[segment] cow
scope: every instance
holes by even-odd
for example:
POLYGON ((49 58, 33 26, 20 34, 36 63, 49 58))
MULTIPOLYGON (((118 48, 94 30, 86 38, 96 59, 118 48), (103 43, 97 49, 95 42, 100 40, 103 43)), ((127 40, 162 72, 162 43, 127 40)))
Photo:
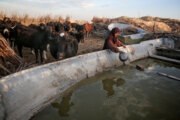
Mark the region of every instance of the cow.
POLYGON ((67 32, 71 32, 72 30, 71 22, 66 21, 64 24, 64 30, 67 32))
POLYGON ((85 28, 84 25, 80 25, 76 23, 71 23, 72 28, 73 28, 77 31, 75 32, 70 32, 70 34, 77 38, 78 42, 82 41, 80 42, 84 43, 84 35, 86 31, 85 32, 85 28))
POLYGON ((3 35, 10 44, 11 48, 14 49, 15 44, 15 40, 14 29, 15 25, 14 27, 8 27, 4 29, 3 34, 3 35))
POLYGON ((8 21, 8 23, 5 22, 1 23, 0 28, 0 33, 4 36, 2 37, 6 37, 4 38, 9 42, 11 47, 14 48, 14 43, 15 45, 14 41, 15 43, 14 36, 15 38, 14 33, 14 29, 16 24, 20 24, 18 22, 12 21, 8 21))
POLYGON ((80 25, 76 23, 71 23, 72 28, 75 28, 77 32, 81 32, 85 33, 86 32, 85 29, 84 25, 80 25))
POLYGON ((55 24, 55 31, 58 32, 63 32, 64 30, 64 25, 58 22, 58 23, 55 24))
POLYGON ((31 24, 27 27, 34 29, 39 29, 39 26, 34 24, 31 24))
POLYGON ((65 33, 61 33, 59 36, 59 34, 55 34, 53 37, 53 38, 50 42, 50 51, 52 56, 57 60, 62 60, 62 59, 71 57, 76 55, 78 50, 78 41, 76 39, 66 32, 63 32, 65 33))
POLYGON ((21 24, 22 25, 17 25, 15 28, 15 41, 17 45, 18 51, 20 56, 23 57, 22 53, 22 49, 23 47, 27 47, 35 50, 36 62, 37 63, 39 63, 38 56, 38 50, 40 51, 40 55, 41 61, 42 63, 44 59, 43 58, 43 51, 47 49, 47 45, 51 39, 51 35, 49 31, 49 30, 46 29, 44 24, 40 24, 39 28, 38 29, 34 29, 29 27, 27 27, 21 24))
POLYGON ((86 36, 89 37, 89 35, 93 32, 91 31, 96 30, 96 27, 92 24, 87 23, 85 24, 84 25, 86 32, 86 36))
POLYGON ((48 22, 46 25, 49 27, 52 34, 64 32, 65 30, 65 29, 64 25, 59 22, 48 22))
POLYGON ((68 33, 73 36, 78 42, 79 44, 80 40, 83 44, 84 42, 84 33, 80 32, 77 33, 71 32, 68 33))

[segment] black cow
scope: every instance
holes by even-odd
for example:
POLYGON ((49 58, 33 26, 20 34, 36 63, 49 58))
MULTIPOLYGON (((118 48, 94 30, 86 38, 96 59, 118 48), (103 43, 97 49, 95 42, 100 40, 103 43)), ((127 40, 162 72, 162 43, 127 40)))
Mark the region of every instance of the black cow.
POLYGON ((81 32, 85 33, 86 32, 85 29, 84 25, 80 25, 76 23, 71 23, 72 28, 74 28, 78 31, 76 32, 81 32))
POLYGON ((31 48, 35 50, 36 59, 36 63, 40 62, 38 60, 38 50, 40 50, 41 63, 42 61, 43 63, 43 51, 47 49, 47 45, 49 42, 51 38, 51 35, 48 29, 47 31, 44 24, 41 24, 39 27, 39 29, 35 29, 28 27, 27 27, 23 25, 17 25, 15 28, 15 39, 18 49, 18 51, 21 57, 23 57, 22 52, 23 45, 24 47, 28 47, 31 48))
POLYGON ((73 37, 67 33, 65 32, 63 36, 58 35, 60 34, 55 34, 53 37, 53 38, 50 43, 50 51, 53 57, 57 60, 62 60, 62 59, 71 57, 76 55, 78 50, 78 41, 73 37))
POLYGON ((84 25, 80 25, 76 23, 71 23, 72 28, 75 28, 76 32, 70 32, 70 34, 77 38, 78 42, 81 42, 79 41, 84 42, 84 36, 86 32, 85 29, 84 25))
POLYGON ((63 32, 64 30, 64 25, 60 23, 56 23, 55 26, 55 31, 58 32, 63 32))
POLYGON ((59 22, 48 22, 46 25, 49 27, 51 27, 51 31, 52 33, 57 32, 55 33, 60 32, 64 31, 64 25, 59 22))
POLYGON ((34 24, 29 24, 31 25, 27 26, 33 29, 39 29, 39 26, 34 24))
MULTIPOLYGON (((14 26, 4 23, 3 22, 0 26, 0 33, 4 36, 2 37, 6 37, 4 38, 9 42, 11 47, 14 48, 14 44, 15 40, 14 42, 15 38, 14 40, 15 35, 14 37, 14 31, 15 25, 14 26)), ((17 23, 12 23, 15 24, 16 24, 17 23)))
POLYGON ((73 32, 69 32, 69 34, 73 36, 73 37, 77 39, 78 43, 81 41, 84 41, 84 33, 82 32, 75 33, 73 32))
POLYGON ((14 50, 15 42, 15 36, 14 32, 15 34, 14 29, 15 25, 14 27, 9 27, 4 29, 4 37, 5 37, 7 41, 9 41, 11 48, 13 48, 14 50))

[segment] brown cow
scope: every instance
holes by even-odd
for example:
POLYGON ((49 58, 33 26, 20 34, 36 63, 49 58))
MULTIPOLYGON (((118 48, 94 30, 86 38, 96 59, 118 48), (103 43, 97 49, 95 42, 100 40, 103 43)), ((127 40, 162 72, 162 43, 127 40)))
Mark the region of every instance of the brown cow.
POLYGON ((96 30, 95 26, 92 24, 87 23, 85 24, 84 24, 86 32, 86 35, 88 38, 93 29, 96 30))

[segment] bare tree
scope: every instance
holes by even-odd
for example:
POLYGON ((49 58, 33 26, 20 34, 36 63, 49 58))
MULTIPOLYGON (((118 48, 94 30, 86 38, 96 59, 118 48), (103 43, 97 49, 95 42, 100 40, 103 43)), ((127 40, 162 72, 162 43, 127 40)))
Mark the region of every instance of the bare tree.
POLYGON ((65 17, 67 18, 65 20, 66 22, 70 22, 71 19, 69 15, 65 17))
POLYGON ((59 16, 58 20, 59 18, 59 22, 64 22, 64 20, 62 16, 59 16))
POLYGON ((25 21, 22 22, 27 23, 25 22, 29 19, 29 15, 28 14, 24 14, 23 16, 23 20, 25 21))
POLYGON ((51 18, 50 14, 49 14, 44 17, 45 23, 50 22, 51 18))

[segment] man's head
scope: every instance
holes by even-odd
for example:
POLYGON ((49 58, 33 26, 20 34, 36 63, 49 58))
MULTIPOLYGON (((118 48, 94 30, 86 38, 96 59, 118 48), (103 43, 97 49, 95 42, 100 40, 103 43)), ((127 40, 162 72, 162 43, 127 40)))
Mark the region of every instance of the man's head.
POLYGON ((113 34, 113 36, 117 37, 118 36, 120 32, 119 28, 116 27, 111 30, 111 34, 113 34))

